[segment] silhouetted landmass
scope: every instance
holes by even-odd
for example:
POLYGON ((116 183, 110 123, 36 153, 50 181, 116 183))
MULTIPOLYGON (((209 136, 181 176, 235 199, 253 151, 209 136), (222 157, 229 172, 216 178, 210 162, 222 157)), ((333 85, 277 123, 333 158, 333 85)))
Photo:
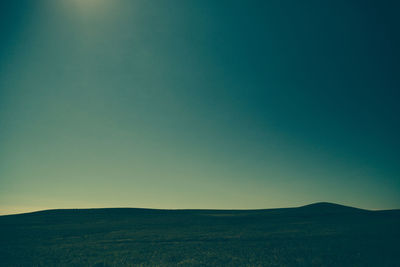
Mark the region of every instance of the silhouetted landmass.
POLYGON ((363 210, 329 203, 318 203, 296 208, 257 210, 163 210, 124 208, 72 210, 49 210, 25 214, 0 216, 0 266, 7 266, 248 266, 400 266, 400 210, 374 211, 363 210))

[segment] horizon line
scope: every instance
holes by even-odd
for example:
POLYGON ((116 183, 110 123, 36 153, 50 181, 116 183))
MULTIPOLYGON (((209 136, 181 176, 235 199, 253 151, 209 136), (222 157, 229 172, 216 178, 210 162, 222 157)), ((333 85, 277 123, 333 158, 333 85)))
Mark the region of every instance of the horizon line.
POLYGON ((119 207, 97 207, 75 208, 55 208, 41 209, 23 212, 12 213, 8 213, 0 214, 0 216, 4 216, 19 215, 36 213, 50 211, 57 211, 80 210, 93 210, 116 209, 128 209, 147 210, 170 211, 259 211, 268 210, 289 209, 293 209, 311 206, 322 205, 330 205, 356 209, 360 210, 371 211, 381 211, 400 210, 400 208, 384 209, 368 209, 356 207, 355 206, 345 205, 333 202, 325 202, 313 202, 312 203, 298 206, 277 207, 269 208, 236 208, 238 209, 232 208, 160 208, 138 207, 121 206, 119 207))

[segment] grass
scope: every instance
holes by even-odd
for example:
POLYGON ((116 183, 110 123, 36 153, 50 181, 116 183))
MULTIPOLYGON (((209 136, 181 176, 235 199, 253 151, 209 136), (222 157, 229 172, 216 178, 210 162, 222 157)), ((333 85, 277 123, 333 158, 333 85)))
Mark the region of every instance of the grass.
POLYGON ((16 215, 0 216, 0 266, 202 266, 400 266, 400 210, 384 211, 368 211, 327 203, 320 203, 298 208, 261 210, 171 210, 125 209, 52 210, 16 215))

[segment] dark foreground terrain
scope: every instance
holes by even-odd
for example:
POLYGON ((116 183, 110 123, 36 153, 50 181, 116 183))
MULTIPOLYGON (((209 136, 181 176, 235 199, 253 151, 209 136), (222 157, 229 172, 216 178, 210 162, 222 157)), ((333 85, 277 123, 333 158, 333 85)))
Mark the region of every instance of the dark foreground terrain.
POLYGON ((236 211, 196 210, 110 209, 68 210, 52 210, 16 215, 0 216, 0 266, 201 266, 400 266, 400 210, 382 211, 368 211, 327 203, 320 203, 298 208, 236 211))

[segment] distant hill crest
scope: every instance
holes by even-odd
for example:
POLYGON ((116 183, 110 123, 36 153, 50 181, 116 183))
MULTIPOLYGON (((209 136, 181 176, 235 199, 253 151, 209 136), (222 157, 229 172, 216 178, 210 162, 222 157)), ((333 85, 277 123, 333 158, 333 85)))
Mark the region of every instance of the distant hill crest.
POLYGON ((362 211, 366 211, 366 210, 349 206, 347 206, 339 204, 327 202, 316 202, 318 203, 314 203, 307 205, 299 207, 300 209, 304 209, 316 211, 362 211))

